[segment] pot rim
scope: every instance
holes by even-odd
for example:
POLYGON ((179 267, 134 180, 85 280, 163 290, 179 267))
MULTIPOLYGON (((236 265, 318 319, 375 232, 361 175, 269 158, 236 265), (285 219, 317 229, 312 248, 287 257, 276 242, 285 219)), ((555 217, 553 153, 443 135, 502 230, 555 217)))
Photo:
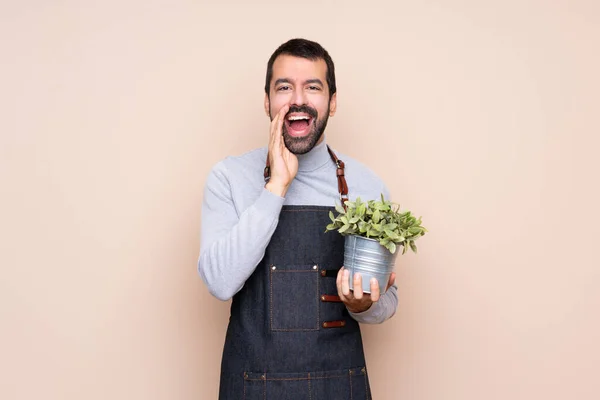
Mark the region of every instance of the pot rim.
POLYGON ((348 237, 354 237, 359 238, 364 240, 375 241, 379 243, 379 240, 373 238, 369 238, 361 235, 356 234, 352 234, 350 235, 345 235, 348 237))

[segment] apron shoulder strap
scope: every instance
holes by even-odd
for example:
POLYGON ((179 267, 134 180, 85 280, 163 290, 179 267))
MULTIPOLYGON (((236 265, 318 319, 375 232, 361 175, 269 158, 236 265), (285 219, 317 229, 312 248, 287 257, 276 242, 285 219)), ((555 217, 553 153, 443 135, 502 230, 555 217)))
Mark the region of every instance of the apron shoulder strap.
POLYGON ((337 167, 336 173, 338 182, 338 190, 340 194, 340 198, 342 202, 342 206, 346 209, 345 201, 349 200, 348 199, 348 188, 347 183, 345 177, 345 165, 343 161, 338 158, 328 145, 327 146, 328 151, 332 159, 335 163, 337 167))

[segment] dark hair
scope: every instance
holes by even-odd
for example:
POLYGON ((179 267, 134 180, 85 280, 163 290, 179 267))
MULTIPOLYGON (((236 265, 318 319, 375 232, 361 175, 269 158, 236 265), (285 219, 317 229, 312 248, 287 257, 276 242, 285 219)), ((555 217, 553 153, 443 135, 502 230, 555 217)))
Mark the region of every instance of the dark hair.
POLYGON ((313 41, 299 38, 294 38, 279 46, 271 56, 268 62, 267 68, 265 88, 265 92, 268 96, 270 92, 270 84, 273 73, 273 65, 277 57, 281 55, 289 55, 303 58, 315 61, 321 59, 325 61, 327 67, 326 78, 329 90, 330 99, 336 91, 335 70, 333 61, 328 52, 319 44, 313 41))

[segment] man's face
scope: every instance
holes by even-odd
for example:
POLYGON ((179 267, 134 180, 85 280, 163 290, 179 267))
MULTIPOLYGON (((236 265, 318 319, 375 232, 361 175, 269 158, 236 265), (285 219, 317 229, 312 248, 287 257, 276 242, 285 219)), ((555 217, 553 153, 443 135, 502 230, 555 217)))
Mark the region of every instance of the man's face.
POLYGON ((329 117, 334 115, 336 108, 336 93, 329 100, 329 90, 326 79, 327 66, 324 60, 320 59, 315 61, 287 55, 279 55, 273 65, 273 71, 269 96, 265 96, 265 110, 271 119, 275 116, 284 105, 289 105, 290 109, 285 118, 283 129, 284 144, 293 154, 303 154, 309 151, 323 139, 322 135, 325 129, 329 117))

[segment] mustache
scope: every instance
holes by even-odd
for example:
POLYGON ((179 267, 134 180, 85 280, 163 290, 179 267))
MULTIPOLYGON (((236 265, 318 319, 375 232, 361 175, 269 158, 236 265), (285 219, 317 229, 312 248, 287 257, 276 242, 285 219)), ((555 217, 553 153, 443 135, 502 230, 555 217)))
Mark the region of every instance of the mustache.
POLYGON ((312 117, 312 118, 316 118, 318 114, 316 110, 306 105, 299 106, 297 105, 292 105, 289 110, 286 116, 292 113, 305 113, 312 117))

